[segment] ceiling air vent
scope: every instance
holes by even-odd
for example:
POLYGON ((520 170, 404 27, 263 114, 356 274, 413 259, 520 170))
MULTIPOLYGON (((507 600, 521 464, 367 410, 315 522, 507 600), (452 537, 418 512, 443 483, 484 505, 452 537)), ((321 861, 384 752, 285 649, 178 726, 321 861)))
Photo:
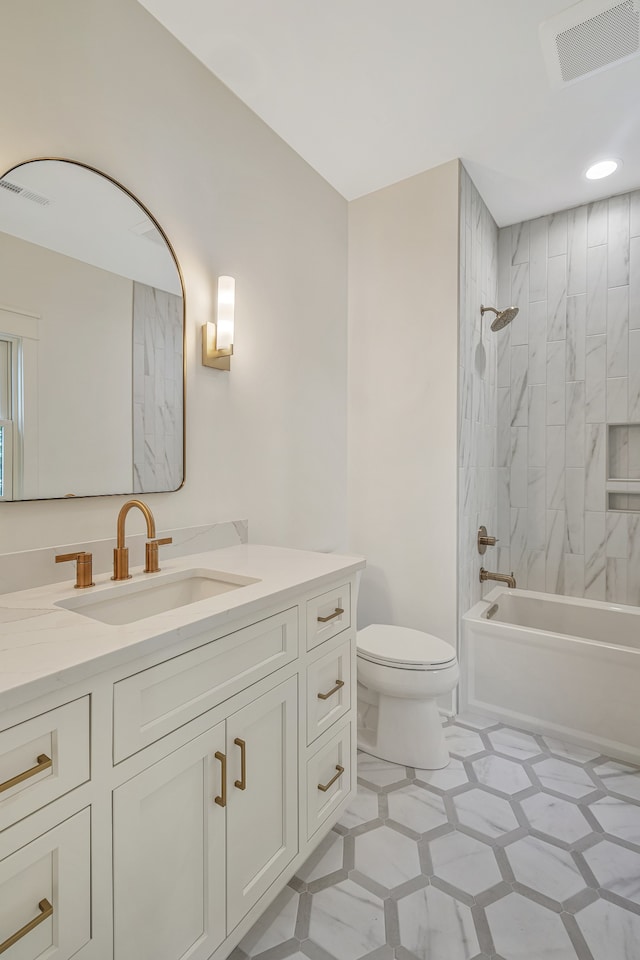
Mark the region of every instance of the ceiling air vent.
POLYGON ((0 180, 0 187, 25 199, 39 204, 45 206, 49 204, 50 200, 43 196, 29 190, 4 178, 0 180))
POLYGON ((162 246, 166 245, 164 239, 155 225, 150 220, 145 220, 129 228, 131 232, 150 241, 162 246))
POLYGON ((564 86, 636 56, 640 51, 640 0, 629 0, 613 4, 599 0, 582 0, 557 16, 543 23, 540 28, 540 35, 546 63, 552 82, 557 86, 564 86))

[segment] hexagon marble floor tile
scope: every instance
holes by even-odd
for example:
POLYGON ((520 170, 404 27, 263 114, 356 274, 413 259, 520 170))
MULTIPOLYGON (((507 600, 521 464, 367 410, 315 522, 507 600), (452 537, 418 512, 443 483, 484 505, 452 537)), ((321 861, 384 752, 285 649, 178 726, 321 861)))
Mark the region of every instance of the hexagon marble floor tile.
POLYGON ((358 792, 346 814, 232 954, 230 960, 518 960, 640 960, 640 769, 551 738, 522 732, 493 721, 461 716, 444 724, 452 760, 445 770, 433 772, 400 766, 359 753, 358 792))

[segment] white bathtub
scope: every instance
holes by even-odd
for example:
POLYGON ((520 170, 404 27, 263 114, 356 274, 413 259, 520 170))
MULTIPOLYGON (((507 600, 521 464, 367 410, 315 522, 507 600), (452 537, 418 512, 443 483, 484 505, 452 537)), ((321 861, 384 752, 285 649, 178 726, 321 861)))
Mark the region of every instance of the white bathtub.
POLYGON ((463 616, 461 646, 461 710, 486 714, 533 730, 587 746, 609 756, 640 763, 640 608, 507 588, 499 586, 463 616))

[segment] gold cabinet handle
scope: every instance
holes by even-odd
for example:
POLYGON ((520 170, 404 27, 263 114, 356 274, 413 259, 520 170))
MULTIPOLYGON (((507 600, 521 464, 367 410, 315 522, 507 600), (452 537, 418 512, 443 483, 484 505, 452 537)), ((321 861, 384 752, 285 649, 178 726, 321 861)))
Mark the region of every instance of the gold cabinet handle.
POLYGON ((235 787, 241 790, 246 790, 246 742, 240 738, 234 738, 234 744, 240 747, 241 755, 241 779, 234 782, 235 787))
POLYGON ((344 613, 344 609, 336 607, 333 613, 326 617, 317 616, 317 622, 325 623, 337 617, 338 617, 344 613))
POLYGON ((215 754, 215 758, 221 763, 221 795, 215 797, 214 799, 215 803, 225 808, 227 801, 226 791, 227 773, 227 764, 226 755, 218 750, 215 754))
POLYGON ((52 760, 46 754, 42 754, 37 757, 37 764, 33 767, 14 777, 0 784, 0 793, 4 792, 47 769, 52 767, 52 760))
POLYGON ((328 699, 344 686, 344 681, 337 679, 334 686, 331 690, 326 693, 318 693, 317 698, 322 700, 326 700, 328 699))
POLYGON ((52 916, 53 912, 53 907, 49 901, 45 898, 40 901, 38 905, 40 911, 39 915, 30 921, 10 937, 0 944, 0 954, 6 951, 24 937, 42 922, 52 916))
POLYGON ((325 792, 335 783, 344 772, 344 767, 338 764, 337 764, 335 768, 337 772, 327 784, 318 784, 318 790, 325 792))

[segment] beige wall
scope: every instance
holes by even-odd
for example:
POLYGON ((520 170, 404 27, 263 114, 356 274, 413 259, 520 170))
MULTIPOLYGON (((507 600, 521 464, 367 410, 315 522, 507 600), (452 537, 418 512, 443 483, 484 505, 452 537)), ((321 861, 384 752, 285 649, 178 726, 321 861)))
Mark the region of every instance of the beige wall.
POLYGON ((350 203, 349 221, 349 548, 365 555, 368 561, 361 588, 359 623, 391 622, 431 632, 454 644, 456 640, 456 519, 458 315, 458 247, 459 163, 453 161, 350 203))
MULTIPOLYGON (((184 274, 187 302, 187 483, 181 492, 148 497, 160 528, 248 516, 251 540, 320 549, 343 548, 346 525, 346 202, 161 27, 135 0, 5 0, 0 38, 0 76, 4 91, 0 169, 35 156, 63 156, 93 164, 126 185, 151 209, 171 239, 184 274), (233 274, 237 279, 236 350, 229 376, 201 367, 198 355, 200 324, 209 318, 218 274, 233 274)), ((0 552, 112 535, 121 498, 1 505, 0 552)))

